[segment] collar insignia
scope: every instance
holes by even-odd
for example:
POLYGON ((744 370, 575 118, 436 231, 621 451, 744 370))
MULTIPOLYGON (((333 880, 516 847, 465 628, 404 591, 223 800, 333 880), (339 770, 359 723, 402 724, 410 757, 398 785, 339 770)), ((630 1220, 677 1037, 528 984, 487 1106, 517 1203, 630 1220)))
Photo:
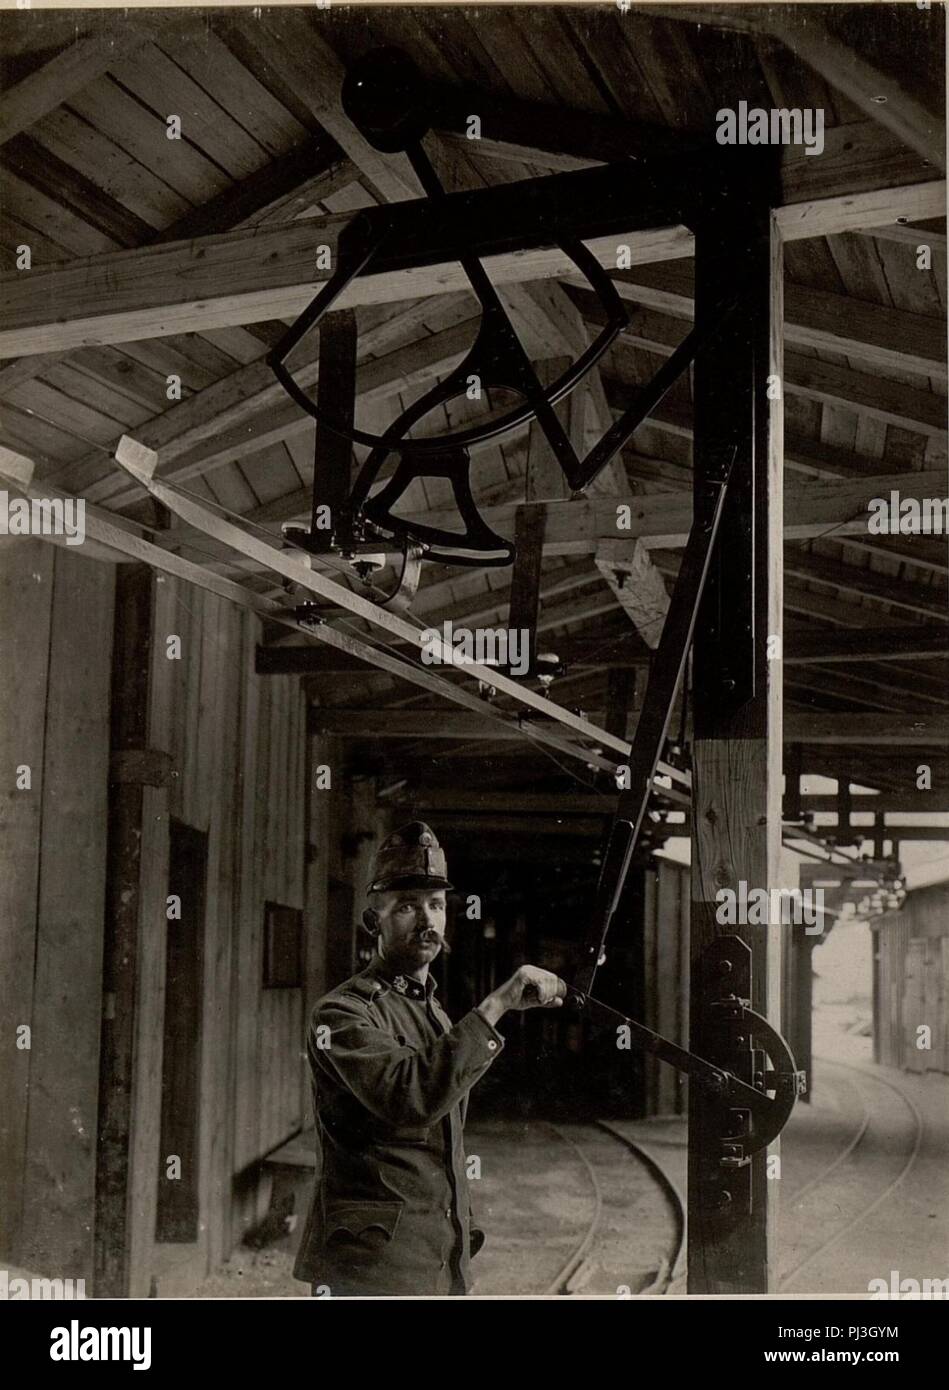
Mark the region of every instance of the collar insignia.
POLYGON ((400 974, 393 979, 392 984, 394 989, 401 994, 406 994, 408 990, 408 983, 405 977, 400 974))

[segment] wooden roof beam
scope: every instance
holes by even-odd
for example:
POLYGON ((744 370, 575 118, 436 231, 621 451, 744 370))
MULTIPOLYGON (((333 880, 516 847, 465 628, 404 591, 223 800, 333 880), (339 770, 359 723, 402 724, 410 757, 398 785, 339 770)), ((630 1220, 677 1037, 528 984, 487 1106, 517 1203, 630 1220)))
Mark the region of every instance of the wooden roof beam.
MULTIPOLYGON (((94 344, 106 344, 296 316, 310 301, 330 272, 315 267, 315 248, 326 244, 334 257, 338 235, 351 219, 348 213, 247 230, 130 251, 113 252, 34 270, 27 276, 11 271, 0 277, 0 358, 61 350, 94 344)), ((452 262, 358 276, 336 302, 337 309, 393 302, 467 290, 470 285, 460 264, 452 262)), ((629 245, 634 263, 692 254, 692 237, 684 228, 671 227, 599 238, 587 244, 604 265, 614 265, 617 240, 629 245)), ((559 248, 543 248, 484 257, 485 268, 496 285, 567 275, 574 265, 559 248)))
MULTIPOLYGON (((500 732, 484 723, 483 716, 434 708, 422 709, 334 709, 310 706, 310 731, 352 738, 392 739, 411 738, 431 740, 472 739, 515 739, 520 736, 516 727, 500 732)), ((945 747, 949 746, 949 721, 939 714, 900 719, 886 713, 860 713, 826 714, 811 712, 790 711, 784 714, 784 741, 806 744, 945 747)), ((603 719, 600 711, 589 716, 594 722, 603 719)), ((535 726, 532 721, 528 727, 533 734, 535 726)))
MULTIPOLYGON (((783 387, 787 394, 834 405, 842 405, 888 424, 943 440, 947 431, 946 398, 928 389, 883 378, 873 373, 831 363, 799 353, 786 352, 783 387)), ((622 345, 657 356, 668 357, 685 334, 675 320, 661 321, 653 314, 646 324, 638 324, 634 316, 632 326, 623 331, 604 374, 607 382, 616 381, 621 391, 631 387, 622 374, 622 345)), ((638 383, 630 388, 638 393, 638 383)))
POLYGON ((80 90, 104 74, 118 61, 151 39, 151 25, 137 16, 134 23, 116 21, 96 24, 94 28, 78 37, 54 57, 3 93, 0 111, 0 144, 29 128, 80 90))
MULTIPOLYGON (((264 221, 291 219, 299 203, 302 208, 350 185, 359 176, 356 168, 327 136, 321 135, 302 142, 287 153, 187 213, 162 231, 144 238, 142 245, 155 245, 235 230, 264 221)), ((0 365, 0 393, 37 376, 68 355, 67 350, 49 353, 36 353, 0 365)))
POLYGON ((922 244, 927 244, 936 252, 945 257, 947 248, 947 233, 926 227, 898 224, 888 226, 868 228, 859 232, 861 236, 894 242, 915 248, 922 244))
POLYGON ((829 32, 825 26, 811 16, 784 11, 780 18, 766 20, 770 33, 801 58, 834 88, 843 93, 869 116, 890 130, 903 142, 937 167, 946 170, 945 119, 929 111, 899 79, 876 68, 851 47, 829 32))
MULTIPOLYGON (((945 319, 877 305, 846 295, 785 283, 784 341, 787 346, 836 351, 871 365, 913 371, 946 379, 945 319)), ((612 278, 621 297, 636 306, 691 323, 694 316, 694 281, 691 267, 678 262, 614 272, 612 278)), ((570 277, 571 292, 586 314, 595 322, 601 318, 599 303, 580 277, 570 277)), ((926 239, 918 232, 914 239, 926 239)))
MULTIPOLYGON (((615 546, 621 555, 630 540, 640 538, 648 549, 675 550, 684 546, 691 523, 692 504, 690 495, 671 493, 627 498, 582 498, 546 503, 547 515, 545 553, 559 555, 593 554, 601 547, 615 546), (630 507, 629 528, 621 531, 617 528, 617 506, 624 502, 630 507)), ((814 540, 833 527, 836 536, 867 536, 868 504, 871 498, 888 496, 891 490, 898 490, 904 499, 940 498, 946 495, 945 471, 934 470, 923 472, 905 472, 836 481, 789 479, 785 494, 785 540, 814 540)), ((506 535, 512 535, 516 503, 485 509, 486 522, 506 535)))
MULTIPOLYGON (((371 645, 325 624, 315 629, 302 626, 291 617, 286 605, 258 594, 150 543, 142 537, 139 528, 87 505, 85 521, 88 548, 99 547, 105 557, 145 562, 161 572, 181 578, 314 640, 358 658, 464 708, 482 720, 499 726, 499 737, 523 738, 516 715, 503 712, 478 696, 447 681, 430 669, 407 663, 385 647, 371 645)), ((520 702, 536 706, 552 723, 542 719, 531 723, 530 737, 586 764, 612 773, 618 753, 621 759, 627 755, 629 746, 550 702, 545 702, 498 676, 499 687, 510 686, 520 702), (595 739, 597 745, 614 749, 612 759, 576 742, 562 731, 566 728, 595 739)), ((32 461, 5 450, 0 456, 0 479, 10 482, 15 494, 29 499, 67 496, 44 484, 39 486, 30 482, 32 461)), ((382 610, 378 610, 384 624, 409 628, 382 610)), ((60 537, 50 537, 51 543, 61 543, 60 537)), ((686 774, 675 774, 686 781, 686 774)))
MULTIPOLYGON (((300 312, 330 272, 314 268, 314 248, 325 244, 333 253, 348 214, 125 251, 111 252, 32 271, 29 276, 7 271, 0 279, 0 357, 13 357, 284 318, 300 312)), ((785 238, 820 235, 893 221, 943 215, 946 189, 942 182, 822 199, 778 210, 777 221, 785 238)), ((384 303, 468 289, 462 266, 451 263, 389 270, 355 279, 337 301, 337 308, 384 303)), ((694 239, 684 227, 665 227, 596 238, 587 244, 604 265, 613 267, 618 239, 630 247, 632 265, 691 256, 694 239)), ((483 258, 490 277, 499 285, 570 275, 575 268, 558 248, 539 247, 524 251, 508 251, 483 258)), ((510 196, 503 187, 485 190, 485 197, 510 196)))
POLYGON ((215 18, 213 27, 250 69, 273 73, 281 83, 287 85, 349 157, 384 202, 397 202, 418 197, 423 192, 406 154, 385 155, 376 150, 354 126, 342 108, 341 93, 347 67, 322 35, 320 17, 287 8, 277 11, 265 8, 247 12, 230 12, 226 18, 215 18))
MULTIPOLYGON (((432 84, 435 101, 434 125, 448 144, 455 144, 483 159, 540 165, 559 172, 632 156, 655 154, 669 158, 706 146, 715 153, 709 133, 682 131, 508 98, 476 89, 432 84), (468 116, 474 112, 481 117, 481 138, 475 145, 467 137, 468 116)), ((800 151, 788 149, 781 167, 783 205, 778 223, 785 239, 857 229, 850 219, 866 211, 865 200, 877 200, 881 209, 877 224, 896 221, 896 217, 943 216, 944 206, 928 213, 911 213, 904 204, 910 188, 927 179, 937 161, 915 153, 900 157, 906 142, 899 133, 879 132, 877 107, 874 103, 870 120, 826 128, 822 160, 797 157, 800 151), (892 197, 882 202, 872 190, 892 179, 892 197)))
POLYGON ((813 664, 872 662, 917 662, 949 656, 949 626, 943 627, 907 627, 843 629, 813 632, 792 631, 785 635, 785 663, 806 666, 813 664))
POLYGON ((708 142, 707 132, 683 132, 641 121, 628 121, 502 95, 468 84, 455 85, 431 83, 426 87, 432 110, 432 125, 451 144, 458 144, 475 155, 534 163, 539 155, 548 155, 556 163, 546 166, 563 170, 663 151, 671 155, 693 152, 708 142), (475 144, 467 136, 471 113, 478 115, 481 123, 480 137, 475 144))
MULTIPOLYGON (((161 477, 181 481, 210 472, 298 434, 313 432, 313 421, 287 398, 267 364, 256 361, 140 427, 141 442, 162 452, 161 477), (202 417, 212 400, 223 408, 221 414, 202 417)), ((422 339, 409 348, 390 352, 367 363, 359 379, 361 403, 379 400, 434 376, 461 356, 473 330, 464 324, 422 339)), ((115 470, 103 473, 103 455, 99 449, 82 459, 55 472, 56 485, 82 492, 88 499, 120 509, 141 498, 141 489, 115 470)), ((319 342, 314 340, 310 364, 297 377, 307 386, 317 380, 316 359, 319 342)), ((263 509, 258 508, 249 519, 264 522, 263 509)), ((307 489, 302 510, 308 512, 312 495, 307 489)))

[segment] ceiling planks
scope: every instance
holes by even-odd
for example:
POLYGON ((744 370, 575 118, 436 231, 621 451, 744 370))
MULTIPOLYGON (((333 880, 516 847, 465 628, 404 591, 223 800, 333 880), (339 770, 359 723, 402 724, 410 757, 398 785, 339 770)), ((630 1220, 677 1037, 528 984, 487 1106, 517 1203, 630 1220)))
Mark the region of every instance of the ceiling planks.
MULTIPOLYGON (((870 538, 842 516, 857 503, 845 485, 897 480, 907 493, 945 468, 944 191, 918 142, 881 115, 896 99, 869 107, 761 36, 748 9, 749 34, 728 42, 744 63, 752 53, 776 100, 798 105, 828 100, 827 148, 820 161, 786 151, 781 226, 788 243, 787 332, 789 355, 787 461, 792 474, 842 479, 820 522, 843 547, 810 531, 815 539, 786 546, 788 608, 814 637, 813 674, 800 670, 793 697, 838 709, 897 708, 912 683, 869 638, 875 627, 945 620, 945 561, 925 538, 870 538), (859 679, 840 661, 817 659, 828 633, 863 642, 859 679), (919 242, 933 246, 933 272, 914 266, 919 242)), ((14 41, 13 124, 6 126, 5 199, 0 231, 5 266, 22 240, 35 249, 34 295, 66 293, 67 312, 78 307, 59 272, 98 273, 75 257, 139 256, 146 243, 182 242, 203 260, 206 239, 240 226, 292 227, 256 249, 292 243, 305 259, 302 214, 317 238, 333 224, 327 211, 414 195, 414 180, 403 164, 360 145, 339 111, 341 69, 366 46, 362 22, 335 12, 270 12, 215 16, 185 46, 165 15, 139 31, 153 66, 128 51, 69 44, 29 95, 28 46, 14 41), (194 113, 193 144, 176 150, 164 139, 163 110, 170 90, 194 113), (68 263, 42 280, 49 259, 68 263)), ((316 282, 299 278, 295 300, 244 301, 234 315, 182 317, 170 330, 161 304, 119 346, 49 323, 53 337, 0 364, 3 440, 114 507, 136 500, 133 490, 112 481, 106 449, 129 426, 167 443, 169 467, 236 510, 272 522, 307 510, 312 424, 289 407, 261 359, 282 318, 308 299, 316 282), (168 373, 181 375, 183 400, 167 402, 168 373), (245 331, 246 313, 263 316, 255 336, 245 331)), ((380 14, 380 34, 406 47, 437 85, 439 137, 468 186, 680 147, 711 135, 718 95, 701 73, 713 48, 704 31, 639 8, 635 14, 570 9, 557 17, 556 49, 534 53, 532 17, 506 14, 380 14), (467 142, 462 121, 474 109, 483 116, 483 139, 467 142)), ((640 305, 628 343, 603 375, 604 401, 620 406, 681 333, 692 312, 688 239, 642 251, 679 258, 623 273, 621 293, 640 305)), ((463 335, 426 342, 454 325, 436 321, 444 283, 399 284, 403 315, 365 356, 392 355, 369 381, 363 404, 385 405, 388 391, 410 391, 463 347, 463 335)), ((632 484, 657 526, 679 516, 691 485, 689 392, 684 384, 656 413, 625 457, 632 484)), ((586 548, 567 562, 544 560, 544 631, 616 644, 619 613, 586 548)), ((502 621, 508 597, 503 578, 438 571, 420 592, 419 613, 502 621)), ((532 319, 532 357, 576 350, 562 337, 565 266, 519 265, 508 299, 546 301, 532 319)), ((504 512, 524 494, 524 439, 473 456, 475 495, 504 512)), ((593 709, 605 690, 603 666, 570 672, 570 695, 593 709)), ((371 303, 359 309, 364 336, 398 306, 371 303)), ((675 556, 653 547, 652 562, 668 581, 675 573, 675 556)), ((170 273, 201 277, 184 254, 170 273)), ((801 515, 793 488, 788 516, 797 525, 801 515)), ((128 276, 151 272, 135 259, 128 276)), ((235 268, 222 252, 222 279, 235 268)))

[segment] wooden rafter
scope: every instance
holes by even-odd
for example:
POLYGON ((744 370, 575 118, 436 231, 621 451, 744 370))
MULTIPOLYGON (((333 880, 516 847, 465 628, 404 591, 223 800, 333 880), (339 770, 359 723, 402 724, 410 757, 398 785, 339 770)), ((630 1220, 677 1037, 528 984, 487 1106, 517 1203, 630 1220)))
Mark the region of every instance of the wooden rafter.
MULTIPOLYGON (((359 171, 324 134, 309 139, 274 161, 192 210, 159 232, 136 239, 144 246, 213 235, 270 220, 290 220, 297 210, 296 204, 301 198, 303 208, 353 183, 359 171)), ((40 375, 68 355, 66 351, 32 354, 0 365, 0 392, 9 391, 22 382, 40 375)), ((44 167, 50 162, 44 150, 36 158, 37 164, 44 167)))
MULTIPOLYGON (((691 497, 680 493, 630 497, 629 530, 617 530, 617 498, 580 498, 569 501, 547 503, 545 553, 553 555, 592 554, 602 546, 606 558, 612 545, 622 551, 631 539, 641 539, 648 549, 673 550, 685 545, 692 514, 691 497)), ((866 476, 834 482, 790 478, 785 494, 785 539, 794 540, 814 539, 833 529, 835 536, 867 536, 868 502, 875 497, 888 497, 891 490, 898 490, 904 500, 945 497, 946 481, 944 470, 866 476)), ((516 503, 485 509, 487 523, 505 534, 512 534, 516 503)))
POLYGON ((82 35, 42 66, 3 92, 0 113, 0 144, 27 129, 78 91, 106 72, 119 60, 147 42, 152 35, 146 23, 106 24, 82 35))
MULTIPOLYGON (((949 658, 949 627, 945 626, 847 629, 791 629, 785 633, 783 660, 786 666, 914 662, 949 658)), ((647 647, 631 652, 621 633, 610 642, 596 637, 558 647, 558 653, 570 669, 595 667, 598 662, 608 669, 632 669, 648 665, 652 655, 647 647)), ((258 649, 258 670, 284 674, 335 674, 341 671, 360 669, 359 663, 339 664, 330 656, 310 647, 280 645, 258 649)), ((915 803, 923 809, 922 800, 915 803)))
MULTIPOLYGON (((682 131, 519 100, 434 85, 435 123, 448 142, 472 149, 466 130, 469 113, 478 111, 482 124, 481 138, 474 147, 479 159, 541 165, 551 170, 563 171, 630 156, 659 153, 671 158, 708 140, 708 130, 682 131)), ((927 178, 928 153, 893 159, 902 144, 914 145, 895 129, 895 139, 877 126, 878 108, 872 105, 872 120, 827 128, 820 178, 833 177, 835 194, 863 192, 868 176, 873 184, 881 182, 872 171, 874 160, 886 157, 894 183, 927 178), (904 180, 891 172, 902 164, 907 176, 904 180)), ((804 204, 815 194, 818 175, 814 159, 793 157, 798 152, 789 150, 781 168, 783 205, 804 204)))
MULTIPOLYGON (((266 362, 256 360, 139 426, 136 432, 142 444, 161 451, 164 477, 189 477, 233 461, 300 432, 312 432, 312 422, 291 403, 266 362)), ((407 348, 386 352, 386 344, 398 322, 409 327, 418 320, 419 312, 414 307, 364 333, 358 347, 363 358, 380 353, 359 372, 358 384, 363 405, 435 374, 459 357, 474 334, 465 323, 423 339, 407 348)), ((102 451, 95 450, 55 472, 56 485, 114 506, 124 505, 117 499, 140 495, 114 470, 104 479, 102 451)), ((318 337, 295 360, 295 376, 302 386, 309 388, 318 380, 318 337)))
MULTIPOLYGON (((433 671, 409 663, 380 645, 370 644, 326 624, 315 629, 297 622, 284 604, 258 594, 143 539, 140 527, 87 506, 85 519, 87 542, 99 547, 104 558, 138 561, 203 588, 302 635, 391 674, 477 714, 479 719, 503 726, 521 740, 527 738, 550 746, 572 758, 610 772, 629 753, 629 745, 549 702, 538 702, 537 697, 494 672, 484 672, 498 686, 508 685, 518 703, 541 706, 540 712, 612 753, 612 758, 576 742, 549 725, 537 722, 522 730, 516 716, 504 712, 469 691, 454 685, 433 671)), ((66 495, 46 485, 40 487, 28 481, 31 461, 5 453, 0 459, 0 476, 10 483, 14 495, 30 499, 64 499, 66 495)), ((687 786, 688 776, 660 763, 659 775, 671 776, 687 786)), ((338 586, 317 583, 316 588, 335 592, 338 586)), ((467 671, 472 674, 481 668, 468 665, 467 671)), ((414 630, 405 625, 412 642, 414 630)), ((384 620, 393 617, 380 611, 384 620)), ((341 590, 348 599, 356 598, 341 590)))
POLYGON ((902 82, 876 68, 852 48, 830 33, 825 26, 807 15, 787 14, 776 22, 768 20, 770 32, 868 115, 889 129, 902 141, 938 168, 946 169, 945 121, 928 110, 902 82))
MULTIPOLYGON (((788 283, 785 287, 784 341, 788 346, 838 352, 872 366, 918 372, 945 380, 947 374, 944 323, 939 318, 871 303, 849 296, 788 283)), ((690 267, 676 262, 657 266, 644 266, 613 274, 614 283, 623 298, 643 308, 691 322, 694 315, 694 284, 690 267)), ((581 305, 589 312, 595 302, 577 277, 570 279, 581 305)), ((925 233, 915 233, 913 241, 925 240, 925 233)))
MULTIPOLYGON (((331 273, 315 267, 316 249, 325 244, 334 258, 338 235, 350 220, 349 215, 336 215, 128 252, 117 252, 32 271, 28 286, 16 271, 1 276, 0 356, 6 357, 139 339, 296 316, 331 273)), ((358 277, 338 298, 337 309, 387 303, 468 289, 468 281, 460 264, 450 263, 358 277)), ((485 257, 485 267, 495 284, 562 276, 573 270, 572 262, 556 247, 485 257)), ((632 233, 622 238, 636 262, 691 254, 691 237, 682 227, 632 233)), ((591 241, 590 250, 606 265, 615 264, 616 237, 591 241)))
MULTIPOLYGON (((61 350, 92 343, 111 343, 286 317, 300 311, 330 272, 314 270, 314 249, 325 244, 334 254, 338 235, 350 218, 334 216, 128 251, 112 252, 33 271, 28 278, 12 271, 0 277, 0 357, 61 350)), ((832 198, 778 210, 777 221, 785 240, 896 220, 941 215, 945 205, 944 184, 926 184, 907 189, 890 189, 849 198, 832 198)), ((461 266, 451 263, 358 277, 336 301, 339 308, 416 298, 468 288, 461 266)), ((693 237, 683 228, 670 227, 600 238, 588 244, 605 265, 614 266, 617 240, 630 247, 631 265, 690 256, 693 237)), ((542 248, 485 257, 490 278, 500 284, 570 275, 574 267, 558 249, 542 248)))
POLYGON ((271 72, 290 88, 325 130, 337 142, 382 200, 395 202, 418 197, 422 190, 405 154, 381 155, 355 128, 343 110, 340 96, 345 74, 344 64, 320 32, 319 24, 310 15, 286 9, 276 14, 266 10, 234 15, 214 27, 248 66, 271 72))
MULTIPOLYGON (((792 711, 785 714, 785 741, 818 745, 886 745, 949 747, 949 725, 943 715, 921 715, 911 719, 895 719, 887 713, 847 714, 842 715, 792 711)), ((313 724, 321 732, 356 738, 390 739, 409 738, 443 741, 461 737, 474 740, 516 736, 516 730, 501 735, 483 723, 481 717, 432 709, 352 708, 329 709, 321 707, 313 712, 313 724)), ((602 712, 596 711, 590 718, 602 720, 602 712)))

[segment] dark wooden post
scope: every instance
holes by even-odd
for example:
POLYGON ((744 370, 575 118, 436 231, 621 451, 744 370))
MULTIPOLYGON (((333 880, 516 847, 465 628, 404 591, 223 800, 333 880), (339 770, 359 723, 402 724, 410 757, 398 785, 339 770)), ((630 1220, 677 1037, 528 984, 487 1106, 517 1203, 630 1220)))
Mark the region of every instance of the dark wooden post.
POLYGON ((535 671, 537 651, 537 630, 540 608, 540 589, 543 560, 543 544, 546 525, 546 513, 543 505, 517 508, 515 526, 515 557, 512 573, 508 625, 510 630, 526 631, 529 635, 529 671, 535 671))
POLYGON ((837 844, 847 846, 854 844, 854 837, 851 823, 852 807, 852 798, 849 774, 844 773, 838 777, 837 809, 837 825, 834 837, 837 844))
POLYGON ((797 1067, 806 1073, 807 1087, 802 1100, 809 1102, 811 1098, 813 1061, 812 1028, 813 993, 813 969, 812 954, 817 938, 808 936, 798 928, 792 936, 794 991, 792 1002, 792 1027, 788 1039, 797 1067))
POLYGON ((114 773, 110 776, 107 863, 107 890, 103 969, 103 1010, 101 1030, 94 1250, 94 1292, 96 1297, 125 1297, 129 1290, 129 1196, 139 934, 141 915, 141 862, 143 838, 143 779, 119 771, 124 755, 146 748, 148 739, 148 694, 153 632, 153 575, 147 565, 119 566, 116 583, 115 626, 112 667, 111 742, 114 773))
MULTIPOLYGON (((708 510, 707 484, 736 458, 718 548, 699 618, 694 653, 695 729, 693 774, 690 1045, 697 1053, 716 1046, 704 954, 717 937, 734 934, 744 938, 752 952, 753 1008, 778 1023, 780 950, 769 950, 768 927, 721 925, 716 916, 719 889, 778 887, 781 820, 781 648, 767 639, 781 637, 782 478, 781 401, 768 396, 782 390, 782 259, 777 230, 766 206, 753 207, 749 200, 720 225, 698 234, 696 262, 696 321, 714 313, 718 298, 736 283, 749 293, 695 369, 695 506, 708 510)), ((720 1110, 693 1086, 690 1095, 688 1292, 693 1293, 765 1293, 770 1285, 773 1181, 767 1180, 765 1152, 752 1157, 749 1213, 739 1192, 748 1170, 740 1170, 730 1193, 731 1176, 719 1166, 720 1110)))
POLYGON ((784 820, 793 823, 800 822, 803 814, 801 783, 803 767, 803 746, 799 743, 793 743, 788 747, 785 759, 785 791, 783 809, 784 820))
MULTIPOLYGON (((352 310, 343 310, 326 316, 320 326, 319 373, 317 388, 317 405, 326 415, 351 427, 354 421, 357 336, 356 316, 352 310)), ((340 435, 318 424, 316 428, 311 528, 315 535, 324 535, 328 543, 332 532, 318 530, 319 508, 328 505, 334 533, 340 523, 350 491, 352 472, 352 445, 340 435)))
POLYGON ((604 723, 607 732, 621 739, 627 739, 630 714, 634 704, 636 695, 637 674, 634 668, 611 668, 608 674, 606 715, 604 723))

